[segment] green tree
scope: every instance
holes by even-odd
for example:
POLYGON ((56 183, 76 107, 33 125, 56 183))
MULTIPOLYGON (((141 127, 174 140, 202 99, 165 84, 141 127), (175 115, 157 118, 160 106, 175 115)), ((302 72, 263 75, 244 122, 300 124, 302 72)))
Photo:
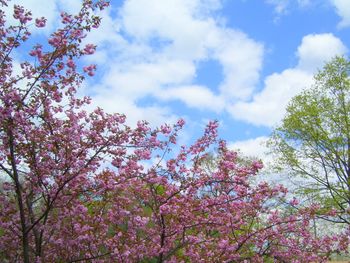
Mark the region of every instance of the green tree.
POLYGON ((326 209, 335 208, 338 212, 337 221, 350 224, 350 220, 348 216, 350 204, 350 76, 350 61, 342 57, 336 57, 324 66, 315 76, 314 85, 293 98, 287 107, 286 114, 279 127, 275 129, 269 141, 269 145, 276 156, 276 167, 287 171, 295 180, 299 175, 302 179, 302 193, 311 194, 321 199, 326 209))

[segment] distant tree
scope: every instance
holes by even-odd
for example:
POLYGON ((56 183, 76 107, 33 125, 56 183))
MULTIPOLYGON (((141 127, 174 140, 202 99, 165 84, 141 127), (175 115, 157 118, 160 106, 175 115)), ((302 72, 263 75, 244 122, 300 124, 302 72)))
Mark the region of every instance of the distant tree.
POLYGON ((350 206, 350 76, 350 62, 342 57, 336 57, 324 66, 324 68, 315 75, 315 82, 313 86, 293 98, 287 107, 286 114, 280 126, 276 128, 269 142, 273 153, 277 156, 276 163, 276 168, 285 169, 292 176, 292 180, 298 177, 304 178, 300 186, 304 194, 310 194, 321 199, 325 209, 336 209, 338 217, 336 221, 350 224, 349 212, 350 206))

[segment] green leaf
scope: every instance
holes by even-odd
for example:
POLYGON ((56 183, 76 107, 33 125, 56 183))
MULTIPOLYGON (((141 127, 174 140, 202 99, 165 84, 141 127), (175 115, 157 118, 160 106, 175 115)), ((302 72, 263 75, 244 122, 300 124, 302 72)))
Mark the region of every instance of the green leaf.
POLYGON ((160 196, 164 195, 165 191, 165 187, 162 185, 157 185, 155 188, 157 195, 162 195, 160 196))
POLYGON ((153 211, 151 207, 146 205, 146 206, 143 207, 144 214, 149 217, 151 217, 153 213, 153 211))

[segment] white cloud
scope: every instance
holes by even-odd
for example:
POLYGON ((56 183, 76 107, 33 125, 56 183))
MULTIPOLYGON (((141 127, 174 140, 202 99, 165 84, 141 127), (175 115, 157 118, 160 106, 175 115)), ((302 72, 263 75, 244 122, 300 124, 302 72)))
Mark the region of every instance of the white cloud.
POLYGON ((196 16, 201 8, 201 1, 191 0, 170 0, 166 1, 148 0, 132 0, 126 1, 120 12, 120 22, 125 32, 139 42, 148 43, 152 40, 163 41, 167 42, 165 54, 170 58, 175 57, 180 58, 196 59, 205 56, 204 42, 206 34, 216 24, 210 16, 196 16))
MULTIPOLYGON (((311 84, 313 74, 317 68, 321 68, 323 63, 335 55, 346 53, 346 48, 340 40, 331 34, 308 35, 304 37, 296 53, 298 64, 294 67, 266 77, 263 90, 253 96, 262 65, 264 48, 262 44, 250 38, 243 32, 226 27, 214 19, 210 12, 219 5, 208 5, 206 11, 200 12, 203 2, 196 0, 172 0, 159 2, 155 0, 130 0, 125 2, 119 12, 117 19, 112 19, 112 14, 104 13, 106 25, 102 25, 102 31, 95 38, 103 49, 94 57, 101 61, 108 58, 104 65, 108 69, 100 84, 104 89, 96 91, 96 96, 103 97, 107 104, 115 105, 108 100, 128 97, 131 104, 137 107, 137 101, 147 96, 160 100, 180 100, 189 107, 200 109, 207 109, 217 112, 227 111, 235 118, 257 125, 272 126, 283 117, 285 108, 289 100, 303 89, 311 84), (198 62, 216 59, 223 69, 223 76, 217 92, 195 82, 198 62)), ((307 5, 308 1, 299 1, 298 6, 307 5)))
POLYGON ((273 5, 274 7, 275 12, 278 14, 282 14, 286 12, 288 5, 289 7, 290 1, 291 0, 266 0, 267 3, 273 5))
POLYGON ((312 75, 297 69, 288 69, 280 73, 275 73, 269 76, 265 80, 265 88, 254 96, 252 102, 239 102, 229 107, 229 112, 237 119, 243 120, 255 125, 268 126, 273 126, 284 116, 285 108, 291 98, 305 88, 311 85, 312 81, 312 75))
MULTIPOLYGON (((82 1, 61 0, 60 0, 54 0, 57 2, 58 8, 60 12, 63 11, 72 14, 77 14, 81 8, 81 5, 82 1)), ((41 3, 44 1, 36 0, 34 0, 41 3)), ((51 1, 47 1, 45 2, 49 2, 51 1)))
POLYGON ((257 137, 252 139, 244 140, 240 141, 232 142, 228 145, 229 149, 235 150, 239 150, 244 156, 256 158, 263 160, 264 162, 267 161, 267 154, 268 148, 266 147, 266 143, 269 137, 263 136, 259 137, 257 137))
POLYGON ((313 72, 318 68, 322 68, 325 62, 329 61, 331 59, 336 55, 341 55, 346 53, 347 49, 340 39, 339 39, 329 32, 328 34, 313 34, 305 36, 302 40, 302 42, 297 51, 297 57, 299 58, 299 62, 297 67, 302 70, 313 72))
POLYGON ((214 111, 219 112, 224 108, 224 102, 223 98, 214 95, 211 90, 203 86, 197 86, 193 85, 191 86, 184 86, 165 89, 160 91, 157 95, 158 98, 165 100, 178 99, 184 102, 187 106, 200 109, 205 109, 214 111))
POLYGON ((190 81, 195 73, 195 65, 188 61, 176 60, 161 60, 150 63, 134 63, 117 65, 109 70, 109 71, 102 80, 106 90, 103 92, 115 93, 127 96, 131 99, 138 99, 150 95, 158 93, 163 85, 178 84, 190 81))
POLYGON ((291 98, 297 94, 303 89, 309 87, 312 83, 314 74, 316 70, 322 68, 324 62, 329 60, 336 55, 344 54, 347 50, 343 43, 337 38, 331 34, 320 34, 318 35, 308 35, 303 38, 301 44, 298 48, 297 55, 299 61, 296 67, 287 69, 280 73, 275 73, 267 77, 264 82, 264 87, 261 92, 257 93, 250 102, 241 101, 228 107, 228 111, 237 119, 243 120, 256 125, 273 126, 281 120, 285 113, 285 109, 291 98))
POLYGON ((166 107, 161 107, 156 105, 146 106, 142 107, 136 104, 133 100, 128 97, 121 97, 120 94, 115 94, 114 96, 107 92, 108 99, 106 99, 106 96, 102 93, 94 97, 92 103, 89 107, 92 109, 98 106, 103 108, 106 112, 113 113, 117 112, 123 114, 127 115, 127 124, 133 126, 140 120, 147 120, 153 126, 159 126, 165 123, 175 123, 180 117, 172 113, 170 108, 166 107))
POLYGON ((348 0, 330 0, 331 2, 334 6, 338 15, 341 17, 341 20, 338 25, 339 28, 344 28, 350 26, 350 4, 348 0))
POLYGON ((199 29, 204 25, 203 22, 211 20, 210 12, 218 8, 221 1, 213 0, 209 1, 191 0, 169 0, 165 1, 151 0, 130 0, 125 2, 120 12, 120 20, 128 33, 139 39, 148 39, 156 35, 166 37, 170 39, 175 39, 184 34, 191 36, 190 35, 191 29, 199 29))
POLYGON ((117 17, 112 13, 104 12, 101 28, 91 35, 87 41, 97 43, 99 47, 95 55, 88 58, 92 62, 102 62, 101 68, 106 72, 98 85, 103 88, 95 90, 93 96, 99 97, 111 106, 118 103, 111 103, 112 98, 117 101, 121 98, 129 98, 134 106, 138 104, 138 100, 148 96, 161 100, 179 100, 183 102, 189 107, 212 110, 216 112, 224 111, 226 101, 235 101, 249 98, 252 94, 259 78, 259 73, 262 63, 264 48, 262 44, 255 41, 242 32, 227 27, 217 20, 211 13, 221 6, 220 0, 171 0, 165 1, 147 0, 130 0, 124 2, 118 13, 117 17), (200 63, 212 60, 219 62, 223 70, 223 78, 217 92, 196 83, 197 67, 200 63))
POLYGON ((219 88, 223 96, 225 96, 228 100, 241 99, 246 99, 250 97, 254 90, 259 77, 259 73, 262 65, 263 55, 264 50, 263 45, 250 39, 244 33, 230 29, 220 29, 212 33, 219 35, 208 41, 211 47, 214 51, 214 57, 220 62, 223 67, 224 79, 219 88))
POLYGON ((273 19, 274 23, 278 23, 282 17, 283 16, 289 14, 291 10, 296 9, 294 8, 302 9, 308 7, 318 1, 304 0, 265 0, 265 4, 266 3, 273 6, 274 8, 275 17, 273 19))

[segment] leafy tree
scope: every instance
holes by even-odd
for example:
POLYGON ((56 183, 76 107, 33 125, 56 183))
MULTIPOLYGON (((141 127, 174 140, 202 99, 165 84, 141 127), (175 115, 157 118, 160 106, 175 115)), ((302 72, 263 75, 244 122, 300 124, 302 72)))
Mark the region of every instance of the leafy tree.
MULTIPOLYGON (((82 45, 82 41, 86 33, 99 25, 100 19, 93 14, 96 9, 102 9, 108 4, 103 1, 84 0, 80 12, 76 15, 61 13, 63 26, 50 36, 46 45, 36 45, 28 53, 33 59, 20 63, 21 71, 15 73, 13 53, 16 49, 23 54, 22 44, 30 37, 29 23, 32 19, 30 12, 19 6, 14 5, 14 17, 19 24, 7 27, 5 14, 0 10, 0 86, 0 173, 5 176, 0 188, 0 261, 5 262, 207 262, 239 262, 246 261, 261 262, 265 260, 287 262, 319 262, 326 259, 334 249, 346 249, 349 241, 347 233, 334 237, 314 238, 308 227, 317 210, 317 206, 311 206, 287 215, 270 207, 270 200, 286 195, 286 189, 282 186, 273 187, 264 182, 254 185, 249 183, 263 165, 259 162, 240 163, 236 153, 227 149, 226 144, 217 139, 217 122, 210 122, 201 137, 193 145, 181 147, 180 151, 171 158, 166 154, 176 142, 177 133, 185 123, 181 119, 174 126, 164 125, 152 130, 146 122, 138 122, 134 129, 125 124, 125 116, 118 114, 108 114, 99 108, 89 113, 83 107, 90 102, 89 98, 77 99, 76 90, 86 75, 93 76, 96 65, 90 65, 80 68, 78 60, 81 56, 93 54, 96 47, 92 44, 82 45), (216 165, 209 172, 201 167, 202 160, 207 158, 208 149, 215 146, 219 149, 216 165), (165 153, 158 163, 153 158, 160 152, 165 153), (144 161, 155 164, 147 168, 142 165, 144 161)), ((37 27, 45 27, 45 17, 34 20, 37 27)), ((0 0, 2 6, 8 4, 7 0, 0 0)))
POLYGON ((338 214, 337 221, 350 224, 348 214, 350 207, 350 80, 349 76, 350 70, 350 62, 342 57, 337 57, 325 65, 323 69, 316 74, 314 85, 293 98, 287 108, 287 112, 280 126, 276 128, 270 140, 270 146, 278 158, 278 167, 286 170, 293 176, 305 178, 302 181, 302 193, 311 194, 321 199, 326 209, 336 209, 338 214))

